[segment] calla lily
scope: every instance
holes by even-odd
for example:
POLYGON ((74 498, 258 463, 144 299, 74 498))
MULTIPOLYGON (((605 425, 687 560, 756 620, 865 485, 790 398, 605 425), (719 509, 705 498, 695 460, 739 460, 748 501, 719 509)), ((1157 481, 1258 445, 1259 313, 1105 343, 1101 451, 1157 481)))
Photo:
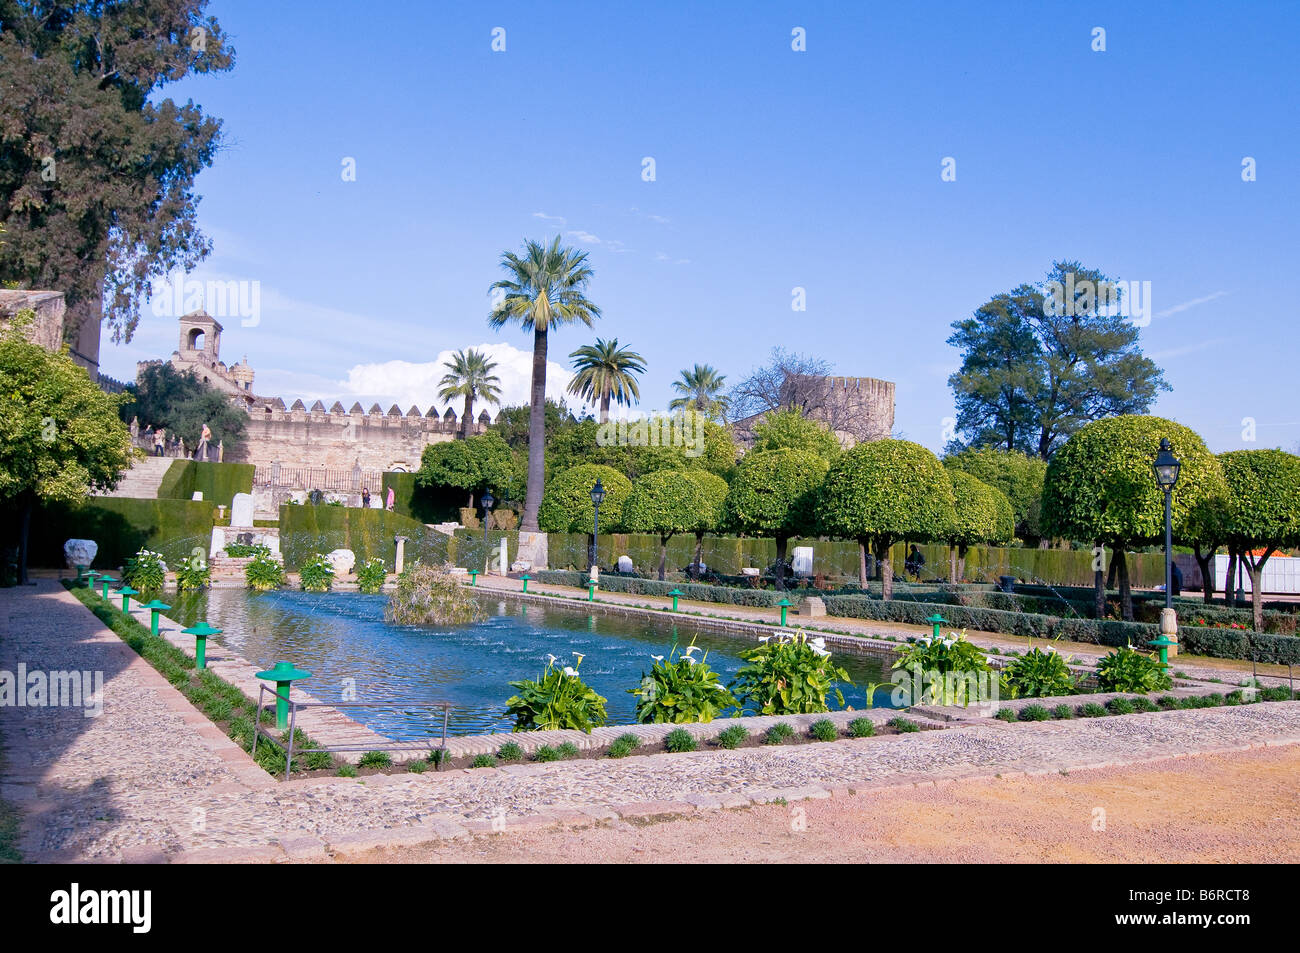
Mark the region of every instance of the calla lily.
POLYGON ((691 645, 682 650, 684 656, 689 657, 693 652, 701 650, 696 646, 691 645))
POLYGON ((757 640, 761 643, 767 643, 771 638, 771 636, 759 636, 757 640))
POLYGON ((578 673, 577 670, 570 666, 565 666, 563 670, 564 674, 568 676, 576 677, 578 673))
POLYGON ((664 655, 652 655, 650 656, 655 662, 660 662, 664 660, 664 655))
POLYGON ((811 647, 812 652, 820 657, 829 657, 831 653, 823 649, 820 649, 816 647, 811 647))
POLYGON ((686 661, 692 664, 696 664, 697 660, 689 655, 684 655, 683 658, 686 661))
POLYGON ((810 640, 810 644, 819 648, 825 648, 825 639, 822 637, 816 637, 810 640))
POLYGON ((558 657, 552 654, 548 654, 547 658, 549 664, 554 665, 558 661, 558 657))

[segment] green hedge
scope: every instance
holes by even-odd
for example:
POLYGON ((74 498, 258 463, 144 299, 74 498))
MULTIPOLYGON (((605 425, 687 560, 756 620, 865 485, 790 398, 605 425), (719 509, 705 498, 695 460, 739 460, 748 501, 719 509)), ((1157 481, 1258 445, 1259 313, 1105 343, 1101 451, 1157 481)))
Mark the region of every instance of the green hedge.
POLYGON ((168 469, 159 487, 158 494, 159 499, 172 499, 191 500, 195 491, 202 491, 204 502, 230 507, 235 493, 252 493, 255 466, 250 464, 205 462, 190 460, 175 460, 168 469))
MULTIPOLYGON (((666 597, 674 589, 680 590, 684 599, 752 607, 774 607, 784 598, 794 594, 761 589, 738 588, 690 583, 661 582, 656 579, 648 579, 602 573, 599 578, 599 588, 606 591, 666 597)), ((533 574, 540 582, 586 588, 588 576, 585 572, 561 570, 546 570, 533 574)))
POLYGON ((382 484, 379 489, 381 501, 386 501, 389 488, 394 490, 394 512, 425 524, 455 520, 457 516, 457 505, 463 505, 466 494, 456 490, 456 502, 450 501, 427 489, 416 485, 414 473, 392 471, 382 474, 382 484))
POLYGON ((64 564, 63 545, 68 538, 94 539, 99 546, 92 568, 118 568, 141 547, 160 552, 170 568, 174 568, 198 546, 205 555, 209 551, 214 507, 211 502, 168 499, 155 500, 105 497, 95 497, 82 506, 48 505, 33 513, 30 537, 30 565, 61 568, 64 564))
POLYGON ((381 510, 306 504, 281 506, 280 511, 280 547, 287 569, 293 571, 315 553, 344 548, 352 550, 359 562, 374 557, 381 557, 391 572, 395 567, 395 537, 400 534, 409 538, 404 551, 406 562, 420 561, 433 564, 457 560, 457 540, 398 513, 381 510))

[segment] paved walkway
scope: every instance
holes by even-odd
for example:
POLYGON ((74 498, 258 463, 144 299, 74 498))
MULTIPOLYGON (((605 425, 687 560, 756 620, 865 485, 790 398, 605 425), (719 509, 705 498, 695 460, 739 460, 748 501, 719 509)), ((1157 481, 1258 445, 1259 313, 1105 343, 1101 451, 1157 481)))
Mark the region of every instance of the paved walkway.
POLYGON ((7 767, 0 794, 25 814, 19 846, 28 860, 186 861, 328 859, 390 846, 404 847, 481 833, 664 816, 978 778, 1052 773, 1273 745, 1300 745, 1300 702, 1033 724, 980 724, 888 737, 786 747, 522 765, 505 768, 279 782, 265 773, 62 587, 48 579, 34 587, 0 590, 0 668, 101 670, 104 674, 103 714, 93 719, 72 708, 0 708, 7 767))

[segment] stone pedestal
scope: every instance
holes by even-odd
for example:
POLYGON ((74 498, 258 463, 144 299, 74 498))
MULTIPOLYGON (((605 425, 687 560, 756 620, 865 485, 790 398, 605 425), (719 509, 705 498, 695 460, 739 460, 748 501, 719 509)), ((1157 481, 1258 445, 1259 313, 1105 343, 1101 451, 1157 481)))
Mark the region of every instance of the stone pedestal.
POLYGON ((809 617, 814 618, 827 616, 827 611, 823 601, 820 597, 805 597, 799 602, 797 613, 802 617, 809 617))
POLYGON ((396 574, 401 575, 404 570, 404 550, 408 537, 398 535, 395 538, 395 570, 396 574))
POLYGON ((530 563, 534 570, 545 569, 549 567, 548 538, 546 533, 521 531, 518 538, 516 560, 530 563))
MULTIPOLYGON (((1176 610, 1170 609, 1162 609, 1160 620, 1160 634, 1167 637, 1176 643, 1178 630, 1176 610)), ((1177 654, 1179 648, 1176 644, 1168 647, 1168 658, 1174 658, 1177 654)))

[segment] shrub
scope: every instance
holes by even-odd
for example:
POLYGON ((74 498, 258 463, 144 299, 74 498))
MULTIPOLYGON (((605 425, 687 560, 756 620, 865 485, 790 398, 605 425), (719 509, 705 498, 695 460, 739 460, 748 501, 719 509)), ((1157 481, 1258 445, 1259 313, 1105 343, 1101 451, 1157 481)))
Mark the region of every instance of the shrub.
POLYGON ((822 719, 813 723, 809 729, 809 734, 818 741, 835 741, 839 736, 839 731, 835 724, 829 719, 822 719))
POLYGON ((1105 716, 1107 712, 1103 706, 1094 702, 1090 702, 1079 706, 1078 713, 1081 717, 1092 718, 1105 716))
POLYGON ((747 729, 738 724, 733 724, 724 729, 715 739, 720 747, 731 750, 736 748, 745 741, 749 733, 747 729))
POLYGON ((167 567, 161 554, 143 548, 126 561, 122 576, 123 583, 144 593, 157 592, 164 588, 167 567))
POLYGON ((1003 671, 1002 684, 1012 693, 1011 697, 1048 697, 1072 694, 1075 689, 1075 680, 1068 667, 1068 659, 1049 649, 1036 648, 1013 660, 1003 671))
POLYGON ((431 751, 426 760, 437 767, 450 761, 451 757, 450 752, 444 748, 431 749, 431 751))
POLYGON ((483 617, 483 610, 468 588, 462 584, 459 577, 440 567, 427 566, 417 562, 400 575, 386 605, 384 615, 386 621, 400 625, 457 625, 480 621, 483 617))
POLYGON ((380 593, 388 577, 383 558, 371 557, 355 568, 355 572, 358 588, 362 593, 373 594, 380 593))
POLYGON ((1106 704, 1106 708, 1113 714, 1120 715, 1132 714, 1136 710, 1133 703, 1130 699, 1122 697, 1118 697, 1109 700, 1106 704))
POLYGON ((1072 719, 1075 715, 1073 708, 1067 704, 1059 704, 1051 710, 1052 718, 1060 720, 1072 719))
POLYGON ((896 717, 890 720, 889 725, 893 727, 897 732, 903 733, 916 732, 920 730, 918 724, 910 720, 897 715, 896 717))
POLYGON ((968 705, 973 702, 983 701, 990 692, 992 679, 982 677, 993 670, 984 651, 967 640, 964 631, 945 638, 921 637, 899 656, 892 667, 894 671, 909 673, 914 686, 907 692, 913 704, 925 701, 944 705, 955 704, 968 705))
POLYGON ((698 742, 694 735, 682 728, 677 728, 668 733, 665 737, 663 742, 666 750, 675 753, 695 751, 698 746, 698 742))
POLYGON ((996 718, 1005 722, 1014 722, 1018 720, 1018 714, 1015 709, 1009 708, 1001 708, 996 714, 996 718))
POLYGON ((493 768, 497 766, 497 758, 490 754, 481 754, 474 757, 471 763, 471 768, 493 768))
POLYGON ((560 760, 560 754, 556 749, 548 745, 543 745, 534 750, 533 759, 538 762, 553 762, 560 760))
POLYGON ((851 736, 855 738, 863 738, 875 736, 875 724, 870 718, 857 718, 852 720, 848 724, 848 730, 851 736))
POLYGON ((1179 699, 1174 696, 1166 695, 1160 697, 1157 701, 1158 706, 1162 709, 1168 710, 1175 709, 1179 706, 1179 699))
POLYGON ((379 767, 383 768, 390 767, 392 762, 389 752, 373 750, 364 753, 360 759, 359 764, 362 767, 379 767))
POLYGON ((1018 716, 1020 721, 1045 721, 1051 719, 1051 715, 1047 708, 1041 705, 1035 704, 1030 704, 1021 709, 1018 716))
POLYGON ((1146 713, 1158 711, 1159 707, 1146 696, 1140 696, 1131 700, 1132 705, 1136 711, 1146 713))
POLYGON ((603 726, 607 722, 606 699, 584 683, 575 667, 558 668, 554 665, 555 657, 551 656, 543 673, 537 680, 526 679, 508 683, 517 693, 507 701, 506 713, 515 719, 513 731, 572 729, 590 733, 593 727, 603 726))
POLYGON ((640 723, 691 723, 711 721, 722 709, 736 705, 736 701, 719 680, 719 675, 707 665, 707 651, 699 660, 692 657, 696 649, 693 643, 674 660, 680 648, 674 643, 667 657, 655 656, 650 673, 642 675, 640 687, 627 691, 639 698, 636 710, 636 720, 640 723))
POLYGON ((427 762, 420 760, 413 760, 407 763, 407 770, 411 773, 422 773, 427 770, 428 765, 427 762))
POLYGON ((570 741, 565 741, 560 744, 556 750, 561 759, 570 759, 578 756, 580 751, 576 744, 570 741))
POLYGON ((324 554, 316 553, 298 568, 301 587, 304 591, 321 593, 330 591, 336 570, 333 565, 324 554))
POLYGON ((197 547, 190 557, 181 560, 176 571, 176 582, 178 590, 200 590, 207 587, 210 581, 210 568, 204 558, 202 548, 197 547))
POLYGON ((236 543, 225 544, 224 551, 228 556, 235 558, 241 558, 250 557, 256 555, 263 547, 256 544, 236 543))
POLYGON ((509 762, 522 761, 524 754, 523 749, 516 742, 506 742, 500 746, 497 752, 497 756, 501 761, 509 762))
POLYGON ((348 778, 355 778, 357 775, 357 770, 351 763, 344 763, 339 768, 336 776, 348 778))
POLYGON ((778 745, 783 743, 794 735, 794 730, 792 726, 784 722, 780 722, 771 726, 765 734, 764 743, 770 745, 778 745))
POLYGON ((617 737, 610 745, 608 751, 609 758, 621 758, 626 756, 641 745, 641 740, 634 734, 630 733, 626 733, 617 737))
POLYGON ((1143 694, 1171 688, 1172 681, 1157 659, 1136 651, 1128 646, 1121 646, 1098 662, 1096 671, 1098 684, 1103 691, 1136 693, 1143 694))
POLYGON ((258 546, 251 561, 247 565, 245 571, 246 582, 248 587, 256 591, 267 591, 277 589, 284 584, 284 570, 281 564, 273 558, 268 547, 258 546))
POLYGON ((826 700, 829 692, 833 691, 840 707, 844 706, 843 694, 836 685, 837 680, 852 684, 844 669, 833 664, 821 638, 808 639, 802 631, 791 637, 782 634, 752 649, 740 653, 747 664, 741 668, 729 687, 742 707, 762 715, 816 713, 829 711, 826 700))

